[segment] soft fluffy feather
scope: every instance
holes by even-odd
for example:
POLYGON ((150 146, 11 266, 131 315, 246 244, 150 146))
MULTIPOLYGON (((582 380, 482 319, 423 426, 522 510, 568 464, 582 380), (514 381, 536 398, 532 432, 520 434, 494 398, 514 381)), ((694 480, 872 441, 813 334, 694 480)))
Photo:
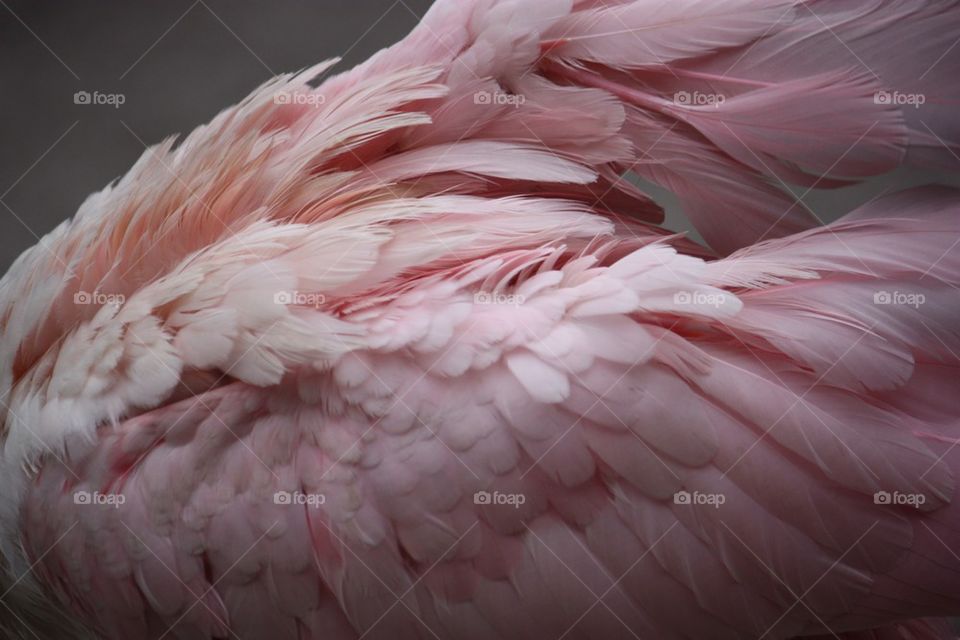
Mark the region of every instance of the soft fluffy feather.
MULTIPOLYGON (((787 638, 814 633, 936 638, 937 626, 921 619, 959 611, 955 473, 960 469, 957 378, 960 195, 923 189, 876 201, 831 226, 818 227, 789 200, 781 180, 836 185, 935 155, 902 108, 873 101, 871 90, 904 80, 905 62, 869 56, 878 76, 852 71, 831 31, 843 29, 867 52, 894 32, 941 43, 957 21, 953 3, 783 2, 697 2, 441 1, 407 40, 313 89, 308 82, 327 65, 272 81, 183 140, 161 144, 16 263, 0 285, 2 387, 5 393, 2 550, 21 597, 54 602, 104 638, 478 638, 787 638), (622 177, 628 169, 676 190, 717 254, 656 228, 657 206, 622 177), (730 95, 717 108, 679 104, 675 92, 704 90, 715 80, 730 95), (122 506, 76 504, 75 491, 124 495, 122 506), (876 504, 875 492, 920 496, 920 509, 876 504), (874 296, 887 291, 925 296, 920 305, 880 304, 874 296), (322 504, 282 504, 277 491, 324 497, 322 504), (723 495, 723 505, 683 504, 675 495, 723 495), (76 294, 110 293, 110 303, 77 305, 76 294), (508 506, 474 499, 483 492, 516 498, 508 506), (736 75, 716 71, 731 56, 744 59, 736 75), (786 64, 828 50, 820 65, 786 64)), ((926 74, 951 92, 952 57, 926 74)), ((951 120, 931 122, 948 147, 956 143, 951 120)), ((933 50, 923 46, 912 64, 926 63, 933 50)))

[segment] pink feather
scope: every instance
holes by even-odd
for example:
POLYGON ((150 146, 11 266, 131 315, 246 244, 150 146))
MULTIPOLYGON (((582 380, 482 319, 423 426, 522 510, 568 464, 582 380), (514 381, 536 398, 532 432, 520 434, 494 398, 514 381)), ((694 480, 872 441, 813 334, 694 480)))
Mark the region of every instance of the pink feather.
POLYGON ((64 638, 318 639, 767 638, 947 638, 943 618, 960 614, 960 447, 960 296, 960 194, 928 187, 878 199, 825 227, 795 203, 787 184, 835 187, 906 166, 935 166, 960 147, 955 114, 957 2, 858 0, 440 0, 410 37, 315 88, 309 82, 331 63, 271 81, 180 142, 163 142, 20 259, 0 283, 0 383, 4 409, 0 546, 9 596, 21 609, 65 621, 64 638), (674 191, 710 246, 705 248, 655 226, 662 212, 627 174, 641 176, 674 191), (880 98, 890 92, 931 95, 919 108, 880 98), (278 94, 308 95, 308 101, 276 100, 278 94))

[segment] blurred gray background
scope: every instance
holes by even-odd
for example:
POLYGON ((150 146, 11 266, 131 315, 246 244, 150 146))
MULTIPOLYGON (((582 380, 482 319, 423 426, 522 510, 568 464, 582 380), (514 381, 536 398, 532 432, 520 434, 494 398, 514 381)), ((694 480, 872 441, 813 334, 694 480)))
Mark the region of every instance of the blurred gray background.
MULTIPOLYGON (((5 271, 14 258, 57 224, 73 214, 84 198, 124 172, 147 147, 172 134, 187 132, 237 100, 272 75, 301 68, 336 55, 345 57, 338 70, 349 67, 408 33, 429 6, 430 0, 174 0, 143 2, 116 0, 66 1, 0 0, 0 253, 0 273, 5 271), (125 102, 120 106, 73 103, 77 91, 123 94, 125 102)), ((797 193, 823 220, 831 220, 856 205, 898 185, 950 180, 948 175, 916 174, 882 178, 864 186, 832 192, 797 193)), ((668 227, 687 228, 670 194, 654 189, 653 194, 669 211, 668 227)))
POLYGON ((72 216, 83 199, 126 171, 145 148, 172 134, 191 131, 274 75, 295 70, 337 55, 345 58, 338 70, 355 64, 407 34, 431 4, 429 0, 174 0, 139 2, 119 0, 75 1, 0 0, 0 273, 5 272, 14 258, 63 220, 72 216), (74 104, 74 93, 80 91, 124 94, 122 106, 74 104))

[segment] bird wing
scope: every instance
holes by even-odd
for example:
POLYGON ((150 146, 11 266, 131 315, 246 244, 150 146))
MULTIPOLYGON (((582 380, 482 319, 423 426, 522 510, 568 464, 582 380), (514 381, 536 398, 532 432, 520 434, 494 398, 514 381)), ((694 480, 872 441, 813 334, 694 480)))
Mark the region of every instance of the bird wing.
MULTIPOLYGON (((251 335, 207 390, 99 429, 94 439, 69 442, 63 463, 48 459, 25 499, 24 531, 38 575, 109 637, 226 637, 229 628, 248 637, 576 637, 774 637, 880 626, 898 619, 943 614, 956 606, 958 561, 944 541, 956 539, 957 379, 957 254, 949 252, 960 206, 955 193, 922 191, 882 201, 833 225, 707 263, 659 241, 623 252, 617 241, 573 252, 565 248, 526 250, 450 267, 375 300, 347 301, 338 315, 351 349, 322 363, 281 347, 304 338, 280 330, 251 335), (874 302, 887 290, 926 296, 920 305, 874 302)), ((188 363, 213 336, 168 336, 171 356, 188 363)), ((305 322, 326 314, 296 300, 274 306, 305 322)), ((122 368, 142 370, 163 351, 153 347, 122 368)), ((257 291, 248 279, 230 278, 245 296, 257 291)), ((271 305, 250 300, 237 315, 271 305)))
POLYGON ((2 387, 9 392, 5 452, 18 521, 14 558, 107 637, 221 637, 241 629, 246 637, 541 637, 545 629, 579 637, 670 637, 773 637, 868 627, 955 610, 957 561, 940 542, 955 539, 956 362, 956 196, 926 190, 879 201, 840 223, 815 230, 774 175, 800 182, 823 170, 834 184, 895 167, 915 140, 901 104, 876 99, 877 81, 837 63, 767 81, 759 62, 727 96, 700 85, 710 61, 774 41, 785 15, 778 52, 827 43, 822 30, 859 23, 865 42, 884 38, 866 16, 949 25, 946 4, 855 3, 845 10, 773 1, 715 3, 701 20, 702 3, 440 2, 409 38, 352 71, 312 86, 323 66, 272 81, 180 142, 152 148, 124 178, 86 202, 76 217, 23 257, 0 287, 4 323, 2 387), (718 253, 773 238, 723 259, 641 222, 658 220, 658 207, 620 177, 627 168, 676 190, 718 253), (826 120, 821 106, 834 97, 844 113, 826 120), (835 144, 837 173, 815 141, 835 144), (824 26, 795 16, 828 11, 824 26))
POLYGON ((847 185, 903 165, 951 170, 960 149, 960 136, 953 108, 960 97, 953 79, 960 71, 960 57, 955 50, 957 2, 922 2, 754 0, 601 0, 588 2, 508 0, 465 2, 438 2, 409 38, 355 70, 355 75, 406 65, 442 62, 449 68, 448 83, 463 88, 465 100, 458 104, 457 114, 437 123, 451 141, 495 118, 499 135, 546 143, 597 163, 614 160, 619 168, 671 191, 712 248, 725 254, 754 242, 799 231, 819 221, 816 214, 790 195, 789 185, 826 188, 847 185), (592 153, 600 141, 593 123, 603 113, 625 120, 619 131, 629 144, 626 149, 605 144, 607 158, 592 153), (569 108, 592 98, 587 89, 599 89, 620 103, 573 113, 569 108), (568 146, 591 128, 591 153, 568 146), (896 42, 909 43, 909 52, 890 57, 890 45, 896 42), (503 108, 491 111, 489 103, 469 105, 471 93, 503 108))

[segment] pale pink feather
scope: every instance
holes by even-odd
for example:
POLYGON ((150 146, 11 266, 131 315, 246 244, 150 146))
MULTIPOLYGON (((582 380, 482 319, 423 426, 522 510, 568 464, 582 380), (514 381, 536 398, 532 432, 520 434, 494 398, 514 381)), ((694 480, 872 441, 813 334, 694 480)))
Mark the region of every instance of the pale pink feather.
POLYGON ((819 226, 787 195, 786 182, 838 186, 915 161, 936 165, 960 143, 955 121, 938 102, 917 112, 877 99, 878 91, 937 91, 942 100, 955 100, 957 56, 933 59, 957 31, 956 2, 793 1, 441 0, 406 40, 314 88, 308 82, 329 65, 273 80, 181 141, 161 144, 17 262, 0 284, 5 429, 0 537, 7 566, 24 579, 18 590, 108 639, 595 638, 946 638, 942 617, 960 613, 960 516, 955 475, 960 471, 960 330, 960 196, 951 190, 922 189, 879 199, 831 225, 819 226), (622 177, 628 170, 675 191, 712 248, 704 248, 651 225, 661 218, 654 202, 622 177), (918 44, 900 56, 888 55, 893 36, 918 44), (723 98, 705 106, 677 98, 698 93, 723 98), (92 292, 113 297, 81 307, 75 297, 92 292), (882 496, 912 496, 913 504, 884 504, 882 496), (852 71, 854 50, 871 69, 852 71))

